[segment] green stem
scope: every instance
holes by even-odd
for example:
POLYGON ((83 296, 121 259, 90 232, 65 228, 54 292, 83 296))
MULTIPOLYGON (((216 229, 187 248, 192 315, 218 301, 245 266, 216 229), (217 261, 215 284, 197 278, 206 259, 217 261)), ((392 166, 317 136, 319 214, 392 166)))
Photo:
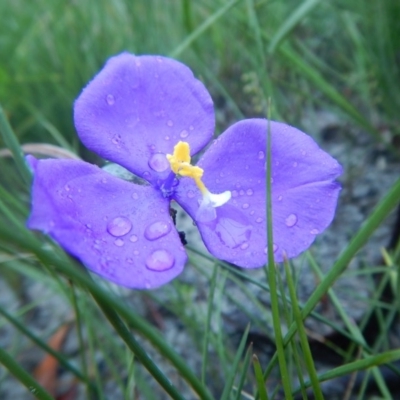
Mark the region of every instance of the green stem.
POLYGON ((0 363, 4 365, 6 369, 18 379, 29 391, 32 394, 39 400, 55 400, 37 381, 16 362, 13 357, 8 354, 1 346, 0 348, 0 363))

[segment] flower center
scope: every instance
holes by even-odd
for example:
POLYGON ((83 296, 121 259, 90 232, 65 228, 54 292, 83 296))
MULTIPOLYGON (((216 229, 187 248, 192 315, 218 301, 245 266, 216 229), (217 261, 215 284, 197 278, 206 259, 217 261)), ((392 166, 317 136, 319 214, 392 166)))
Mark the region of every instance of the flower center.
POLYGON ((191 165, 190 148, 189 143, 180 141, 174 146, 174 151, 172 155, 168 154, 166 156, 170 164, 172 171, 177 175, 192 178, 195 182, 203 197, 199 207, 198 217, 205 222, 215 219, 216 215, 214 208, 221 206, 229 201, 231 197, 231 191, 226 191, 219 194, 214 194, 209 191, 202 180, 204 170, 200 167, 191 165))

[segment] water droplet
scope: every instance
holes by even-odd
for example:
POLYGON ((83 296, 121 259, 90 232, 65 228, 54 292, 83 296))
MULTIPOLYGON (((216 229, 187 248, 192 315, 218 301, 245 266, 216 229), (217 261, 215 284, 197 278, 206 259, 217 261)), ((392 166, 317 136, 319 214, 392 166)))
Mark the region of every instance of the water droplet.
POLYGON ((246 242, 242 243, 244 244, 241 244, 240 248, 243 250, 247 249, 249 246, 250 245, 246 242))
POLYGON ((112 143, 119 146, 119 145, 121 141, 121 135, 118 134, 114 135, 114 136, 112 140, 112 143))
POLYGON ((258 159, 262 160, 263 158, 264 160, 265 155, 263 151, 259 151, 258 155, 258 159))
POLYGON ((243 209, 245 209, 249 208, 249 204, 248 203, 244 203, 242 206, 243 209))
POLYGON ((173 121, 169 120, 168 119, 167 124, 170 128, 171 127, 173 126, 173 121))
POLYGON ((170 137, 169 136, 165 136, 164 138, 166 141, 170 140, 170 137))
POLYGON ((189 190, 187 193, 187 197, 192 198, 196 195, 195 194, 192 190, 189 190))
POLYGON ((90 230, 92 228, 91 224, 87 223, 89 224, 85 224, 86 228, 90 230))
POLYGON ((132 198, 136 200, 136 198, 137 200, 139 196, 138 195, 135 191, 132 195, 132 198))
POLYGON ((313 229, 309 232, 313 235, 315 235, 319 234, 319 230, 317 229, 313 229))
POLYGON ((170 165, 168 160, 165 155, 166 154, 160 153, 156 153, 151 156, 151 157, 148 163, 151 169, 152 169, 157 172, 162 172, 168 169, 169 165, 170 165))
POLYGON ((282 196, 279 196, 278 199, 278 201, 281 201, 282 200, 282 196))
POLYGON ((250 212, 249 214, 251 215, 254 215, 255 211, 253 210, 251 211, 250 212))
POLYGON ((119 247, 123 246, 124 245, 124 241, 123 240, 119 238, 120 239, 116 239, 114 242, 115 245, 119 247))
POLYGON ((175 260, 173 255, 171 254, 166 250, 156 250, 149 256, 147 258, 145 262, 147 268, 154 271, 158 271, 160 272, 165 271, 173 267, 175 260))
POLYGON ((230 248, 235 248, 239 246, 243 243, 249 240, 251 234, 252 226, 248 224, 246 220, 239 215, 235 219, 223 217, 218 218, 217 225, 216 223, 215 231, 219 238, 223 244, 230 248))
POLYGON ((105 183, 103 184, 107 183, 107 179, 105 178, 104 177, 101 181, 103 182, 101 183, 105 183))
POLYGON ((138 236, 136 235, 132 235, 129 240, 133 243, 137 242, 138 238, 138 236))
POLYGON ((115 101, 115 99, 113 95, 112 94, 109 94, 106 96, 106 100, 109 106, 110 104, 110 106, 114 105, 115 101))
POLYGON ((132 225, 129 219, 121 216, 122 217, 117 217, 110 221, 107 226, 107 229, 110 234, 116 237, 122 236, 126 234, 132 229, 132 225))
POLYGON ((70 186, 69 185, 65 185, 64 188, 67 192, 68 191, 70 190, 70 186))
POLYGON ((297 219, 298 220, 296 215, 295 214, 291 214, 286 218, 285 222, 286 226, 291 227, 292 227, 297 223, 297 219))
POLYGON ((132 264, 133 264, 133 259, 131 258, 127 258, 126 261, 127 263, 132 264))
POLYGON ((186 130, 182 130, 184 131, 181 131, 180 136, 182 138, 186 138, 189 134, 190 133, 186 130))
POLYGON ((296 162, 294 162, 293 165, 293 167, 297 167, 298 163, 296 162))
POLYGON ((260 217, 259 216, 256 220, 257 223, 261 223, 263 220, 264 219, 260 217))
POLYGON ((151 240, 155 240, 160 238, 168 234, 171 230, 171 225, 169 222, 161 221, 156 221, 146 227, 144 235, 145 235, 146 239, 151 240))
POLYGON ((148 171, 144 171, 142 176, 144 177, 142 178, 149 179, 150 177, 150 173, 148 171))
POLYGON ((244 190, 240 190, 239 193, 241 196, 245 194, 244 190))
POLYGON ((190 131, 193 131, 194 129, 193 125, 192 127, 191 125, 189 128, 190 131))
POLYGON ((230 193, 232 193, 232 197, 237 197, 238 195, 238 191, 236 190, 234 190, 230 193))
POLYGON ((254 193, 252 189, 248 189, 246 192, 246 194, 250 196, 254 194, 252 193, 254 193))
POLYGON ((138 250, 134 250, 136 251, 133 251, 133 253, 135 256, 139 255, 139 251, 138 250))

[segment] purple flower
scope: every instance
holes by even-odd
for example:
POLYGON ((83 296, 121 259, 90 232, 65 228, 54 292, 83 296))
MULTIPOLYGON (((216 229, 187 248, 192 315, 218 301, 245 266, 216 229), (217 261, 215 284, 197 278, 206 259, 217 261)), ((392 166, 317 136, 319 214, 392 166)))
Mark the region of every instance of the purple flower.
MULTIPOLYGON (((32 195, 32 212, 28 222, 28 227, 46 232, 70 253, 81 260, 90 270, 118 284, 139 289, 157 287, 175 278, 183 269, 187 256, 170 214, 170 200, 178 202, 194 220, 209 251, 216 257, 244 268, 262 267, 266 261, 266 143, 268 124, 265 119, 249 119, 236 123, 211 144, 196 166, 190 165, 190 157, 203 149, 212 138, 214 130, 214 112, 211 97, 201 82, 195 79, 188 68, 175 60, 153 56, 135 56, 124 53, 110 59, 102 70, 88 85, 76 101, 74 111, 75 126, 82 142, 101 157, 119 164, 147 182, 141 185, 114 177, 96 166, 77 160, 38 160, 28 155, 29 163, 34 172, 32 195)), ((282 261, 285 254, 290 259, 305 250, 333 219, 340 187, 334 180, 341 174, 341 166, 304 133, 285 124, 271 121, 272 205, 275 261, 282 261)))

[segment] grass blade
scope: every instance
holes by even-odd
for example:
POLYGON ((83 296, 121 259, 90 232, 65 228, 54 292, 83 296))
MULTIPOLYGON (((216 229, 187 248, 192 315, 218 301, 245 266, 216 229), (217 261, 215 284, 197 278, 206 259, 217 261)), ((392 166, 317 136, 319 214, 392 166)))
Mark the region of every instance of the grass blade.
POLYGON ((222 394, 220 400, 227 400, 229 397, 232 390, 233 385, 235 376, 237 372, 240 360, 242 356, 246 343, 250 327, 250 325, 248 325, 243 335, 237 351, 234 359, 232 364, 230 372, 226 380, 226 383, 222 394))

